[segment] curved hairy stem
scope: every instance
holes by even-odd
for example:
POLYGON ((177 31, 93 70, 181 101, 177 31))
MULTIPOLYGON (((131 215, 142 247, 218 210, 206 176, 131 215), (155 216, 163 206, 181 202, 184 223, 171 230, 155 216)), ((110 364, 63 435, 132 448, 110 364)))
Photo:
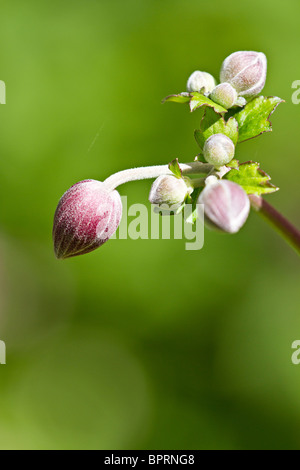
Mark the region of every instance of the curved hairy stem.
MULTIPOLYGON (((121 171, 114 174, 107 178, 104 183, 109 191, 113 190, 122 184, 132 181, 146 179, 152 179, 162 175, 170 175, 174 174, 170 170, 168 165, 160 165, 156 166, 152 166, 136 168, 121 171)), ((180 168, 182 171, 183 175, 194 174, 207 174, 211 172, 214 167, 212 165, 200 162, 192 162, 185 164, 180 164, 180 168)))
POLYGON ((296 252, 300 255, 300 231, 291 223, 287 219, 260 196, 251 195, 249 196, 253 209, 256 211, 275 228, 278 233, 294 248, 296 252))

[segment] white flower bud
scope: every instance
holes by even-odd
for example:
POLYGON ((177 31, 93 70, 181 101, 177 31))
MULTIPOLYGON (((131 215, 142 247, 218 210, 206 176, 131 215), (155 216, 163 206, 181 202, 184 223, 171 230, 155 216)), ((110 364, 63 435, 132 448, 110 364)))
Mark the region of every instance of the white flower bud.
POLYGON ((228 83, 221 83, 213 90, 209 98, 213 101, 226 109, 228 109, 232 108, 235 104, 238 97, 236 90, 228 83))
POLYGON ((151 204, 155 204, 159 205, 166 204, 170 206, 174 206, 179 205, 183 203, 187 195, 191 193, 193 189, 190 183, 188 178, 178 178, 172 175, 162 175, 157 178, 154 182, 151 188, 149 196, 149 200, 151 204))
POLYGON ((206 223, 210 229, 217 229, 229 233, 237 233, 247 220, 250 210, 250 202, 248 196, 241 186, 233 182, 226 180, 218 180, 207 185, 200 195, 197 202, 199 205, 199 211, 203 211, 203 204, 204 206, 204 214, 206 223))
POLYGON ((204 93, 209 93, 214 89, 216 85, 216 81, 212 75, 206 72, 196 71, 191 74, 191 75, 188 80, 187 84, 187 88, 188 92, 200 92, 204 87, 204 93))
POLYGON ((206 140, 203 149, 203 154, 205 159, 208 163, 217 167, 220 167, 227 164, 234 158, 235 152, 235 148, 234 144, 231 139, 223 134, 214 134, 206 140))
POLYGON ((259 94, 265 85, 267 69, 267 60, 265 54, 252 51, 240 51, 232 54, 226 58, 222 65, 220 76, 220 81, 230 83, 235 88, 239 95, 249 99, 259 94))

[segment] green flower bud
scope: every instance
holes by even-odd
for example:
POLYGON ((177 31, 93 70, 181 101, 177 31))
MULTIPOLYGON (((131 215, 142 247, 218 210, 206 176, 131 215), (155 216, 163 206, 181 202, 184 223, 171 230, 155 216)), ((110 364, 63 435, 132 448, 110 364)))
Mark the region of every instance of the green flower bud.
POLYGON ((212 75, 206 72, 196 71, 192 73, 192 74, 189 78, 187 84, 187 88, 188 92, 200 92, 204 87, 204 93, 209 93, 214 89, 216 85, 216 81, 212 75))
POLYGON ((217 167, 220 167, 227 164, 234 158, 235 152, 235 148, 234 144, 231 139, 223 134, 214 134, 206 140, 203 150, 204 158, 208 163, 217 167))
POLYGON ((235 88, 239 95, 247 99, 253 98, 259 94, 265 85, 267 69, 267 60, 265 54, 252 51, 240 51, 232 54, 226 58, 222 65, 220 76, 220 81, 230 83, 235 88))
POLYGON ((222 83, 216 86, 209 97, 213 100, 211 101, 213 101, 226 109, 228 109, 232 108, 235 104, 238 97, 236 90, 228 83, 222 83))
POLYGON ((171 206, 181 205, 184 201, 187 195, 192 192, 193 188, 188 178, 178 178, 172 175, 162 175, 157 178, 154 182, 151 188, 149 196, 149 200, 151 204, 155 204, 159 205, 164 204, 171 206))

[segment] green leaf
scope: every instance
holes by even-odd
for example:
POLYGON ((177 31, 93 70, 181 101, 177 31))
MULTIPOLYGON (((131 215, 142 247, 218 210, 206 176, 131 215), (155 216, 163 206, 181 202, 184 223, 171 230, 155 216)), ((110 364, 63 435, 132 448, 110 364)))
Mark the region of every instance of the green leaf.
POLYGON ((202 119, 199 130, 195 130, 194 135, 195 139, 201 150, 203 150, 203 147, 206 140, 214 134, 222 133, 231 139, 236 146, 238 139, 238 123, 234 117, 230 117, 228 121, 225 121, 224 117, 217 114, 214 110, 210 108, 206 108, 206 112, 202 119))
POLYGON ((272 193, 280 189, 270 183, 270 176, 260 169, 259 163, 254 162, 250 161, 239 165, 239 168, 230 170, 223 178, 238 184, 243 187, 247 194, 252 194, 259 195, 263 194, 272 193))
POLYGON ((205 139, 201 130, 196 129, 194 132, 194 136, 196 141, 198 145, 202 152, 204 144, 205 143, 205 139))
POLYGON ((169 163, 169 168, 172 173, 178 178, 182 178, 182 171, 179 164, 178 158, 175 159, 169 163))
POLYGON ((197 201, 199 196, 203 189, 202 187, 194 189, 194 190, 190 197, 190 199, 187 203, 192 205, 192 209, 188 216, 185 219, 186 223, 188 223, 195 224, 197 219, 198 214, 197 205, 197 201))
POLYGON ((210 107, 214 109, 216 113, 222 114, 227 112, 227 110, 221 106, 215 103, 201 93, 197 92, 188 93, 184 92, 179 94, 173 94, 168 96, 162 100, 162 103, 168 102, 185 103, 189 103, 190 108, 191 112, 203 107, 210 107))
POLYGON ((238 142, 242 142, 257 137, 263 133, 272 131, 272 125, 269 119, 280 103, 285 101, 277 97, 268 97, 260 96, 255 98, 246 105, 244 109, 234 114, 234 118, 238 121, 239 137, 238 142))
POLYGON ((173 94, 166 97, 162 100, 162 103, 169 102, 183 103, 187 103, 190 101, 191 97, 189 93, 181 93, 179 94, 173 94))
POLYGON ((222 114, 227 112, 227 110, 221 106, 215 103, 211 100, 202 94, 197 92, 194 92, 189 95, 191 96, 190 103, 190 108, 191 112, 192 112, 202 107, 202 106, 206 106, 214 109, 216 113, 222 114))

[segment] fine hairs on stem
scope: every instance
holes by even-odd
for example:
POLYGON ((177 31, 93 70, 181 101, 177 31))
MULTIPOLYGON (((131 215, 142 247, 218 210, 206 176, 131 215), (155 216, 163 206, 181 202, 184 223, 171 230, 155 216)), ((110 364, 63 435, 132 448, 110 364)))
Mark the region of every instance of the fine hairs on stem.
MULTIPOLYGON (((173 175, 172 171, 169 169, 169 165, 159 165, 155 166, 142 167, 124 170, 116 173, 107 178, 104 182, 107 190, 111 191, 115 189, 119 186, 128 182, 139 180, 148 179, 153 179, 158 177, 162 175, 173 175)), ((180 164, 180 168, 183 175, 202 174, 209 174, 214 168, 212 165, 200 162, 190 162, 192 163, 180 164)))

